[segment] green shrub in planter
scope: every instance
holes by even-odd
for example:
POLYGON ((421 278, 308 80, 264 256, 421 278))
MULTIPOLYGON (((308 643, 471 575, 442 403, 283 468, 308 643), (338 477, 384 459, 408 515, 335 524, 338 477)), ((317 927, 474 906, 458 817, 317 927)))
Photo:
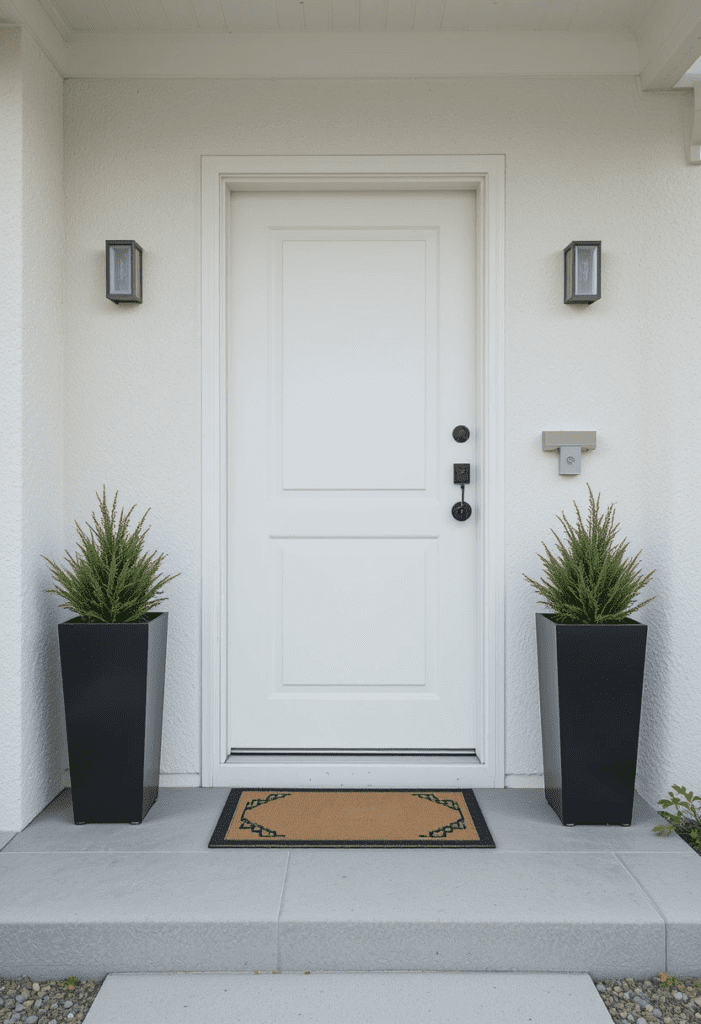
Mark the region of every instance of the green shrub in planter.
POLYGON ((109 511, 104 487, 99 522, 94 513, 88 535, 76 524, 81 543, 79 555, 67 556, 70 569, 64 570, 46 556, 58 587, 47 590, 66 599, 61 607, 71 609, 77 616, 58 626, 74 819, 75 823, 140 823, 158 796, 168 613, 151 611, 165 599, 159 596, 164 585, 177 577, 157 575, 165 555, 143 554, 145 513, 135 530, 129 533, 129 521, 134 507, 116 521, 117 493, 109 511))
POLYGON ((155 599, 165 585, 178 575, 158 579, 157 573, 165 555, 142 555, 146 532, 142 528, 148 509, 132 534, 127 533, 134 505, 126 516, 122 508, 119 521, 115 528, 117 496, 116 491, 111 512, 108 511, 105 489, 103 484, 103 498, 97 495, 100 508, 101 523, 92 512, 94 527, 86 523, 90 532, 89 538, 76 522, 76 528, 81 540, 81 555, 75 558, 66 553, 71 570, 65 571, 49 558, 43 556, 51 567, 54 579, 63 586, 46 590, 67 599, 60 607, 74 611, 81 621, 105 623, 145 621, 146 613, 166 599, 155 599))
POLYGON ((544 567, 546 580, 538 582, 525 575, 525 579, 543 596, 541 602, 552 609, 557 623, 584 624, 622 623, 655 597, 634 605, 635 598, 651 580, 654 570, 643 577, 638 569, 639 552, 635 557, 626 559, 627 541, 614 544, 619 527, 615 522, 614 506, 610 505, 603 516, 599 511, 600 495, 595 499, 589 486, 589 507, 586 527, 575 502, 576 524, 571 525, 564 515, 557 517, 565 529, 566 544, 552 531, 558 548, 555 556, 544 543, 546 555, 538 555, 544 567))
POLYGON ((653 574, 642 575, 638 567, 639 555, 626 557, 627 541, 616 543, 617 527, 612 504, 603 515, 589 487, 589 512, 586 525, 575 502, 576 521, 573 526, 563 514, 559 519, 565 530, 564 541, 555 534, 556 548, 554 553, 544 544, 546 555, 539 555, 544 567, 544 580, 538 581, 525 577, 553 612, 536 614, 545 797, 564 824, 631 824, 643 685, 647 626, 630 617, 654 598, 634 603, 653 574))

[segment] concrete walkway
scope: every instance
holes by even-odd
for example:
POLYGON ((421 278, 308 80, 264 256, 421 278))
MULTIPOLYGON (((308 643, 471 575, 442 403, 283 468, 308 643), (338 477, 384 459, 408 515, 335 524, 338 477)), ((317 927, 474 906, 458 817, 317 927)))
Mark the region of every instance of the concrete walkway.
POLYGON ((227 789, 165 789, 141 826, 73 825, 69 791, 64 791, 22 832, 7 840, 0 853, 0 975, 60 979, 69 975, 102 980, 107 974, 201 972, 464 972, 462 984, 476 985, 479 972, 540 972, 589 975, 595 982, 613 977, 650 977, 662 969, 681 978, 701 974, 701 857, 675 835, 664 839, 650 830, 665 821, 637 793, 632 827, 583 826, 565 828, 545 801, 543 790, 474 790, 496 845, 496 850, 281 850, 210 850, 206 847, 228 793, 227 789))
POLYGON ((591 979, 586 974, 378 973, 347 974, 332 973, 267 975, 225 974, 109 975, 85 1019, 87 1024, 112 1024, 137 1018, 152 1024, 219 1024, 402 1024, 440 1024, 454 1020, 464 1024, 555 1024, 566 1019, 567 1024, 611 1024, 611 1018, 591 979))

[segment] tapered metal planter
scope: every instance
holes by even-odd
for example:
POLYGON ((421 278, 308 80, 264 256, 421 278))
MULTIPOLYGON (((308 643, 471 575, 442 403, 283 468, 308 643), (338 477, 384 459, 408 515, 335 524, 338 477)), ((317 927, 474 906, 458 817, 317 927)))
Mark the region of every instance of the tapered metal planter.
POLYGON ((589 824, 631 825, 643 687, 647 626, 630 619, 621 624, 583 625, 559 625, 550 614, 536 613, 545 791, 546 799, 564 825, 589 824))
POLYGON ((58 625, 74 818, 75 823, 141 823, 158 796, 168 613, 149 613, 145 622, 125 623, 83 623, 74 618, 58 625))

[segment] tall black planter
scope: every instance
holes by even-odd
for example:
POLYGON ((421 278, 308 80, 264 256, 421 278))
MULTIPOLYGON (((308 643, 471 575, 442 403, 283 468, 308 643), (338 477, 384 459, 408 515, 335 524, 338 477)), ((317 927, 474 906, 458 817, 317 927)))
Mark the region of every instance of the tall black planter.
POLYGON ((589 824, 631 825, 643 686, 647 626, 630 619, 621 624, 581 625, 560 625, 548 614, 536 613, 545 791, 546 798, 564 825, 589 824))
POLYGON ((168 612, 148 614, 146 622, 124 623, 85 623, 72 619, 58 625, 74 818, 74 823, 141 823, 158 796, 168 612))

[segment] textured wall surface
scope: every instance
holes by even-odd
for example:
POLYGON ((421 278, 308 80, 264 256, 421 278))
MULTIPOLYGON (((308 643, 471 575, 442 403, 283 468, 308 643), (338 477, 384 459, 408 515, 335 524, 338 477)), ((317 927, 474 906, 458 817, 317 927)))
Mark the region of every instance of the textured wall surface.
POLYGON ((22 476, 21 387, 22 359, 22 113, 21 34, 19 29, 0 29, 0 234, 0 279, 3 283, 0 310, 0 461, 0 556, 2 567, 2 585, 0 589, 0 691, 1 695, 0 754, 0 830, 14 828, 21 817, 21 720, 22 687, 21 666, 22 611, 20 602, 22 557, 21 498, 22 476))
POLYGON ((23 454, 22 509, 23 538, 22 543, 22 812, 24 820, 30 819, 62 788, 62 762, 67 763, 67 755, 58 646, 56 604, 59 599, 44 592, 55 585, 41 554, 57 559, 63 549, 63 342, 64 338, 63 275, 66 259, 63 196, 63 80, 28 32, 22 32, 23 110, 23 155, 22 450, 23 454))
POLYGON ((657 568, 651 593, 659 595, 639 616, 651 625, 637 788, 654 802, 675 782, 699 788, 698 736, 701 639, 691 625, 699 581, 701 545, 695 534, 697 486, 686 449, 701 420, 698 384, 701 173, 684 158, 693 107, 689 93, 642 93, 634 78, 475 78, 456 80, 312 81, 146 81, 72 80, 65 83, 65 171, 68 274, 65 394, 65 546, 75 551, 74 519, 86 522, 103 483, 139 516, 151 505, 149 549, 168 552, 163 570, 183 574, 168 587, 169 646, 161 771, 196 778, 200 767, 199 609, 200 605, 200 158, 202 154, 506 153, 506 772, 541 784, 542 762, 534 622, 537 598, 521 574, 539 574, 538 551, 560 513, 586 504, 588 482, 605 504, 614 500, 632 552, 643 548, 642 569, 657 568), (572 239, 603 240, 603 300, 589 307, 567 307, 562 303, 562 250, 572 239), (135 238, 144 248, 144 304, 115 306, 104 297, 104 239, 135 238), (596 429, 600 446, 584 456, 581 477, 559 477, 556 454, 539 450, 542 429, 596 429))
POLYGON ((63 533, 62 469, 63 341, 62 272, 64 261, 63 182, 63 80, 28 33, 13 29, 0 31, 0 203, 3 297, 0 309, 2 368, 0 375, 0 526, 3 578, 0 594, 0 639, 2 742, 0 746, 0 831, 21 829, 53 798, 61 784, 61 770, 66 754, 54 600, 42 592, 50 584, 40 553, 59 552, 63 533))

